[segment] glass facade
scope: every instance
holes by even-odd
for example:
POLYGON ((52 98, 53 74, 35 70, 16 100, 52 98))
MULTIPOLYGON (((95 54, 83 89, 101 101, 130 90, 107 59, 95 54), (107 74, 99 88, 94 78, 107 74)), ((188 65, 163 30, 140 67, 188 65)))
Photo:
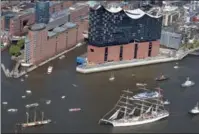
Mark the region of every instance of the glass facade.
POLYGON ((7 16, 6 14, 4 18, 5 24, 4 22, 5 26, 5 30, 9 30, 10 28, 10 19, 14 17, 14 15, 12 14, 7 14, 7 16))
POLYGON ((36 23, 43 23, 47 24, 48 23, 50 18, 49 9, 49 1, 38 1, 36 2, 35 11, 36 23))
POLYGON ((141 42, 158 40, 160 39, 162 22, 162 17, 158 18, 153 18, 147 15, 145 15, 142 17, 138 19, 133 19, 128 16, 127 15, 123 10, 117 13, 112 13, 108 11, 102 6, 101 7, 95 10, 96 9, 90 9, 89 20, 89 44, 99 47, 109 46, 114 45, 118 45, 127 44, 133 42, 137 40, 141 42))

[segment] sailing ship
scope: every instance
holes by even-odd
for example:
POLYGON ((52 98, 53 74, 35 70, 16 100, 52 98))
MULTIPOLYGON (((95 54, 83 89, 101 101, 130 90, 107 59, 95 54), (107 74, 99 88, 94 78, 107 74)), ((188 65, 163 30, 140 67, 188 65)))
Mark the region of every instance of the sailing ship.
POLYGON ((124 93, 120 98, 113 109, 106 114, 102 119, 100 119, 99 123, 111 124, 113 127, 126 126, 130 126, 139 125, 143 124, 150 123, 163 119, 169 116, 169 112, 164 108, 164 104, 161 103, 161 98, 147 99, 149 100, 141 99, 139 100, 129 99, 131 95, 134 93, 129 90, 123 90, 124 93), (111 114, 112 112, 112 116, 108 116, 111 114))
POLYGON ((196 106, 188 112, 191 114, 195 114, 193 115, 199 114, 199 103, 197 102, 196 106))
POLYGON ((29 114, 30 113, 26 112, 27 118, 27 122, 26 123, 22 123, 21 126, 24 127, 30 127, 42 125, 48 124, 52 121, 50 119, 44 120, 44 112, 42 112, 42 120, 38 121, 36 119, 36 112, 35 110, 34 121, 33 122, 29 122, 29 114))

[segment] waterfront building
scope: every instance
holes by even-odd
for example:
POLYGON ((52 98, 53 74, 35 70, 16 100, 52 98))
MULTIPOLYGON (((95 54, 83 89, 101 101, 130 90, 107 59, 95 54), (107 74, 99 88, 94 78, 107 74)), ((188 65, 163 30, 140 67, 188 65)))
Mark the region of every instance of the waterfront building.
POLYGON ((177 49, 177 51, 180 47, 182 43, 182 34, 180 34, 173 32, 162 30, 161 35, 160 44, 168 48, 177 49))
POLYGON ((101 63, 113 61, 129 60, 136 59, 143 59, 149 57, 157 56, 159 53, 160 41, 162 22, 162 16, 154 16, 150 15, 139 9, 133 10, 124 10, 120 8, 113 8, 107 9, 103 6, 99 6, 95 9, 91 8, 89 18, 89 29, 87 57, 89 63, 101 63))
POLYGON ((68 49, 73 47, 79 42, 83 40, 84 38, 82 33, 87 29, 88 29, 88 20, 81 20, 83 21, 77 23, 67 22, 67 18, 61 18, 47 24, 42 23, 36 24, 33 25, 29 30, 28 36, 26 37, 25 42, 24 61, 21 66, 28 66, 41 63, 41 62, 46 60, 68 49))
POLYGON ((35 15, 36 23, 43 23, 47 24, 49 22, 50 16, 49 12, 50 2, 48 1, 38 1, 36 2, 35 11, 35 15))

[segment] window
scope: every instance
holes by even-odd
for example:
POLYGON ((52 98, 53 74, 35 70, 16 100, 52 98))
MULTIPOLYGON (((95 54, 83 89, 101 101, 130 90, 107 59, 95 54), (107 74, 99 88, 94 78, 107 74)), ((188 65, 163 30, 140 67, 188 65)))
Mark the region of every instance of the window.
POLYGON ((90 49, 91 52, 94 52, 94 49, 90 49))
POLYGON ((120 60, 123 60, 123 46, 120 46, 120 56, 119 54, 120 60))
POLYGON ((152 47, 152 43, 150 41, 149 45, 148 54, 149 57, 151 57, 152 47))
POLYGON ((136 60, 137 57, 138 45, 139 44, 135 44, 134 53, 134 57, 136 60))
POLYGON ((106 47, 105 50, 104 57, 104 61, 107 61, 108 57, 108 47, 106 47))

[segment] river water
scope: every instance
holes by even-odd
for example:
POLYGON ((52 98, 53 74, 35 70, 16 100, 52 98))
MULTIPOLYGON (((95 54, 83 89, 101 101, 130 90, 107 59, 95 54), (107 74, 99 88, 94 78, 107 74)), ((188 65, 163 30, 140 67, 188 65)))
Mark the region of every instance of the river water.
MULTIPOLYGON (((50 118, 53 122, 47 125, 39 127, 29 128, 22 130, 23 133, 32 133, 37 132, 44 133, 85 132, 83 133, 96 132, 105 133, 134 132, 138 133, 149 132, 199 132, 199 116, 191 117, 187 113, 199 100, 199 58, 196 56, 189 56, 179 62, 180 69, 174 69, 175 62, 139 67, 118 70, 109 72, 94 73, 85 75, 76 73, 75 68, 75 57, 82 54, 87 50, 84 46, 72 51, 67 54, 65 59, 52 61, 30 73, 28 78, 24 78, 24 82, 20 82, 20 78, 16 79, 6 78, 2 72, 1 82, 2 100, 8 102, 7 106, 2 106, 2 132, 15 132, 15 123, 21 123, 26 121, 26 112, 27 110, 24 105, 37 102, 41 105, 37 109, 37 118, 41 120, 40 112, 44 110, 45 118, 50 118), (143 82, 148 83, 150 89, 159 86, 164 89, 164 96, 172 102, 167 108, 170 112, 170 116, 168 119, 145 125, 139 126, 114 128, 111 126, 98 124, 99 119, 110 110, 111 110, 121 95, 121 91, 128 88, 132 90, 136 90, 135 84, 138 82, 143 82), (186 89, 181 88, 180 86, 185 80, 188 75, 194 82, 195 80, 196 85, 190 88, 186 89), (158 83, 154 81, 154 78, 158 76, 160 73, 164 73, 170 77, 170 80, 164 82, 158 83), (47 67, 52 64, 54 67, 52 74, 48 75, 46 73, 47 67), (69 112, 68 108, 80 107, 82 110, 79 112, 69 112), (18 113, 8 113, 7 108, 18 108, 18 113), (20 97, 26 94, 25 90, 31 90, 32 94, 23 99, 20 97), (111 82, 108 79, 112 72, 115 74, 115 81, 111 82), (45 100, 50 100, 52 101, 50 105, 45 105, 45 100), (61 99, 62 94, 66 96, 66 99, 61 99), (131 76, 135 73, 135 77, 131 76)), ((29 110, 31 119, 33 119, 33 110, 29 110)), ((3 51, 2 55, 4 61, 6 57, 3 51)))

